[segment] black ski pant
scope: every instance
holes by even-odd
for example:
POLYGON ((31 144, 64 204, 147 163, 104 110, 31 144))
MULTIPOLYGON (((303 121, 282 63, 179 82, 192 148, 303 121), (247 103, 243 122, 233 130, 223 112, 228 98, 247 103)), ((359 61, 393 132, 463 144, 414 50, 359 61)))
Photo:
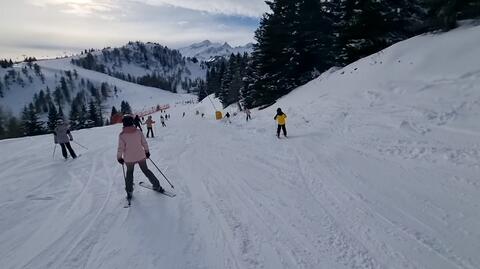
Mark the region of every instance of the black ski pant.
POLYGON ((286 126, 284 125, 278 125, 277 130, 277 137, 280 137, 280 131, 283 130, 283 133, 286 138, 287 135, 286 126))
POLYGON ((248 120, 251 120, 251 116, 248 114, 247 113, 246 120, 248 123, 248 120))
POLYGON ((150 133, 153 139, 154 136, 153 129, 152 127, 147 127, 147 133, 146 137, 149 138, 150 133))
POLYGON ((165 127, 166 127, 166 124, 163 122, 162 121, 162 126, 165 127))
MULTIPOLYGON (((137 163, 139 164, 141 170, 149 180, 153 187, 156 188, 160 185, 159 181, 153 173, 147 166, 146 160, 143 160, 137 163)), ((125 185, 125 189, 127 193, 129 192, 133 192, 133 179, 134 169, 135 163, 126 163, 127 170, 126 172, 125 185)))
POLYGON ((64 158, 68 158, 67 150, 67 148, 72 158, 76 158, 77 157, 69 142, 65 143, 61 143, 60 145, 62 150, 62 154, 64 158))

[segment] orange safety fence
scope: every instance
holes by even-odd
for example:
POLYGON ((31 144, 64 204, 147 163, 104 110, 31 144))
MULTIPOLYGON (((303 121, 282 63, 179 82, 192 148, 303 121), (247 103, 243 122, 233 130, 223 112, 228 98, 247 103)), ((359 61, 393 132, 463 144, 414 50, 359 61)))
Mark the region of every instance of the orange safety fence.
MULTIPOLYGON (((170 108, 170 105, 168 104, 166 105, 159 105, 148 108, 146 108, 140 111, 134 111, 136 112, 131 114, 135 115, 139 115, 137 116, 142 117, 161 111, 163 112, 170 108)), ((110 122, 113 124, 122 123, 123 114, 122 113, 118 113, 116 114, 111 116, 110 122)))

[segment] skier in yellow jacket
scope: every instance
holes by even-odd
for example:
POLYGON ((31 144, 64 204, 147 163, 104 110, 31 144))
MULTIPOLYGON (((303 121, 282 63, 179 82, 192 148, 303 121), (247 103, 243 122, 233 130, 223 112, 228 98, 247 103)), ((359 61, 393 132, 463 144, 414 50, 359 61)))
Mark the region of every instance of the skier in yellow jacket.
POLYGON ((287 116, 286 114, 282 112, 281 108, 279 108, 278 107, 276 117, 275 115, 274 120, 276 120, 278 124, 277 131, 277 137, 280 138, 280 131, 283 130, 283 133, 285 137, 287 137, 286 124, 286 120, 287 116))

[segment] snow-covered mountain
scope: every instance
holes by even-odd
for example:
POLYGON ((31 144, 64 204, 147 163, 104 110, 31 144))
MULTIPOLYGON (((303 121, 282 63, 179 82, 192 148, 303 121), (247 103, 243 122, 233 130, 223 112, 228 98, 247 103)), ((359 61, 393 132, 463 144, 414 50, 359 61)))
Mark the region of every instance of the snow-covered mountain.
MULTIPOLYGON (((115 158, 119 125, 72 132, 75 140, 89 149, 73 144, 82 157, 74 161, 62 161, 58 154, 52 161, 53 139, 49 135, 0 141, 0 150, 3 154, 0 164, 0 254, 0 263, 5 268, 325 268, 333 269, 428 268, 480 269, 480 210, 480 120, 480 26, 459 28, 444 34, 427 34, 407 40, 338 70, 332 70, 283 97, 273 107, 252 111, 253 121, 246 122, 243 113, 235 115, 233 106, 225 111, 232 111, 231 123, 213 120, 218 100, 207 99, 196 105, 181 105, 174 94, 168 93, 164 100, 178 103, 167 111, 172 115, 165 128, 158 127, 157 138, 149 140, 151 157, 175 186, 176 197, 172 199, 136 185, 131 209, 122 208, 125 195, 122 168, 115 158), (272 119, 278 106, 287 114, 288 139, 276 139, 276 122, 272 119), (205 118, 195 114, 197 110, 207 114, 205 118)), ((125 89, 138 104, 153 102, 142 88, 128 89, 135 84, 127 83, 125 89)), ((41 68, 52 70, 70 68, 67 61, 45 61, 41 68)), ((149 163, 164 187, 168 186, 154 166, 149 163)), ((143 173, 135 171, 135 181, 145 181, 143 173)), ((81 69, 81 76, 91 76, 91 71, 81 69)))
POLYGON ((192 58, 194 57, 201 61, 207 61, 213 58, 218 57, 227 57, 233 54, 241 53, 239 54, 250 53, 253 51, 253 45, 254 44, 250 43, 244 46, 233 47, 226 43, 214 43, 208 40, 193 44, 187 47, 180 48, 179 50, 183 56, 192 58))
POLYGON ((84 68, 100 72, 125 80, 148 86, 152 86, 167 90, 174 92, 189 92, 197 86, 198 80, 204 79, 206 74, 205 68, 198 62, 194 62, 184 57, 179 51, 170 49, 169 48, 156 43, 129 42, 128 44, 119 48, 106 48, 100 51, 88 52, 83 55, 73 58, 71 62, 84 68))

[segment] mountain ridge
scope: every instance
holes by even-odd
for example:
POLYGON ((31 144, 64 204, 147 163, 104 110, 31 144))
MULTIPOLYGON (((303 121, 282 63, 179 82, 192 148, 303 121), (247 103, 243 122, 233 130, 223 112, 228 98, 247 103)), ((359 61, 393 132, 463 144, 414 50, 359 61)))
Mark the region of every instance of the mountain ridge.
POLYGON ((241 54, 246 53, 250 54, 253 50, 253 43, 247 43, 246 45, 233 47, 227 42, 222 43, 218 42, 213 42, 207 39, 203 41, 191 44, 191 45, 184 47, 178 49, 183 56, 192 58, 196 58, 200 61, 208 61, 216 57, 229 57, 232 53, 235 54, 239 53, 241 54))

